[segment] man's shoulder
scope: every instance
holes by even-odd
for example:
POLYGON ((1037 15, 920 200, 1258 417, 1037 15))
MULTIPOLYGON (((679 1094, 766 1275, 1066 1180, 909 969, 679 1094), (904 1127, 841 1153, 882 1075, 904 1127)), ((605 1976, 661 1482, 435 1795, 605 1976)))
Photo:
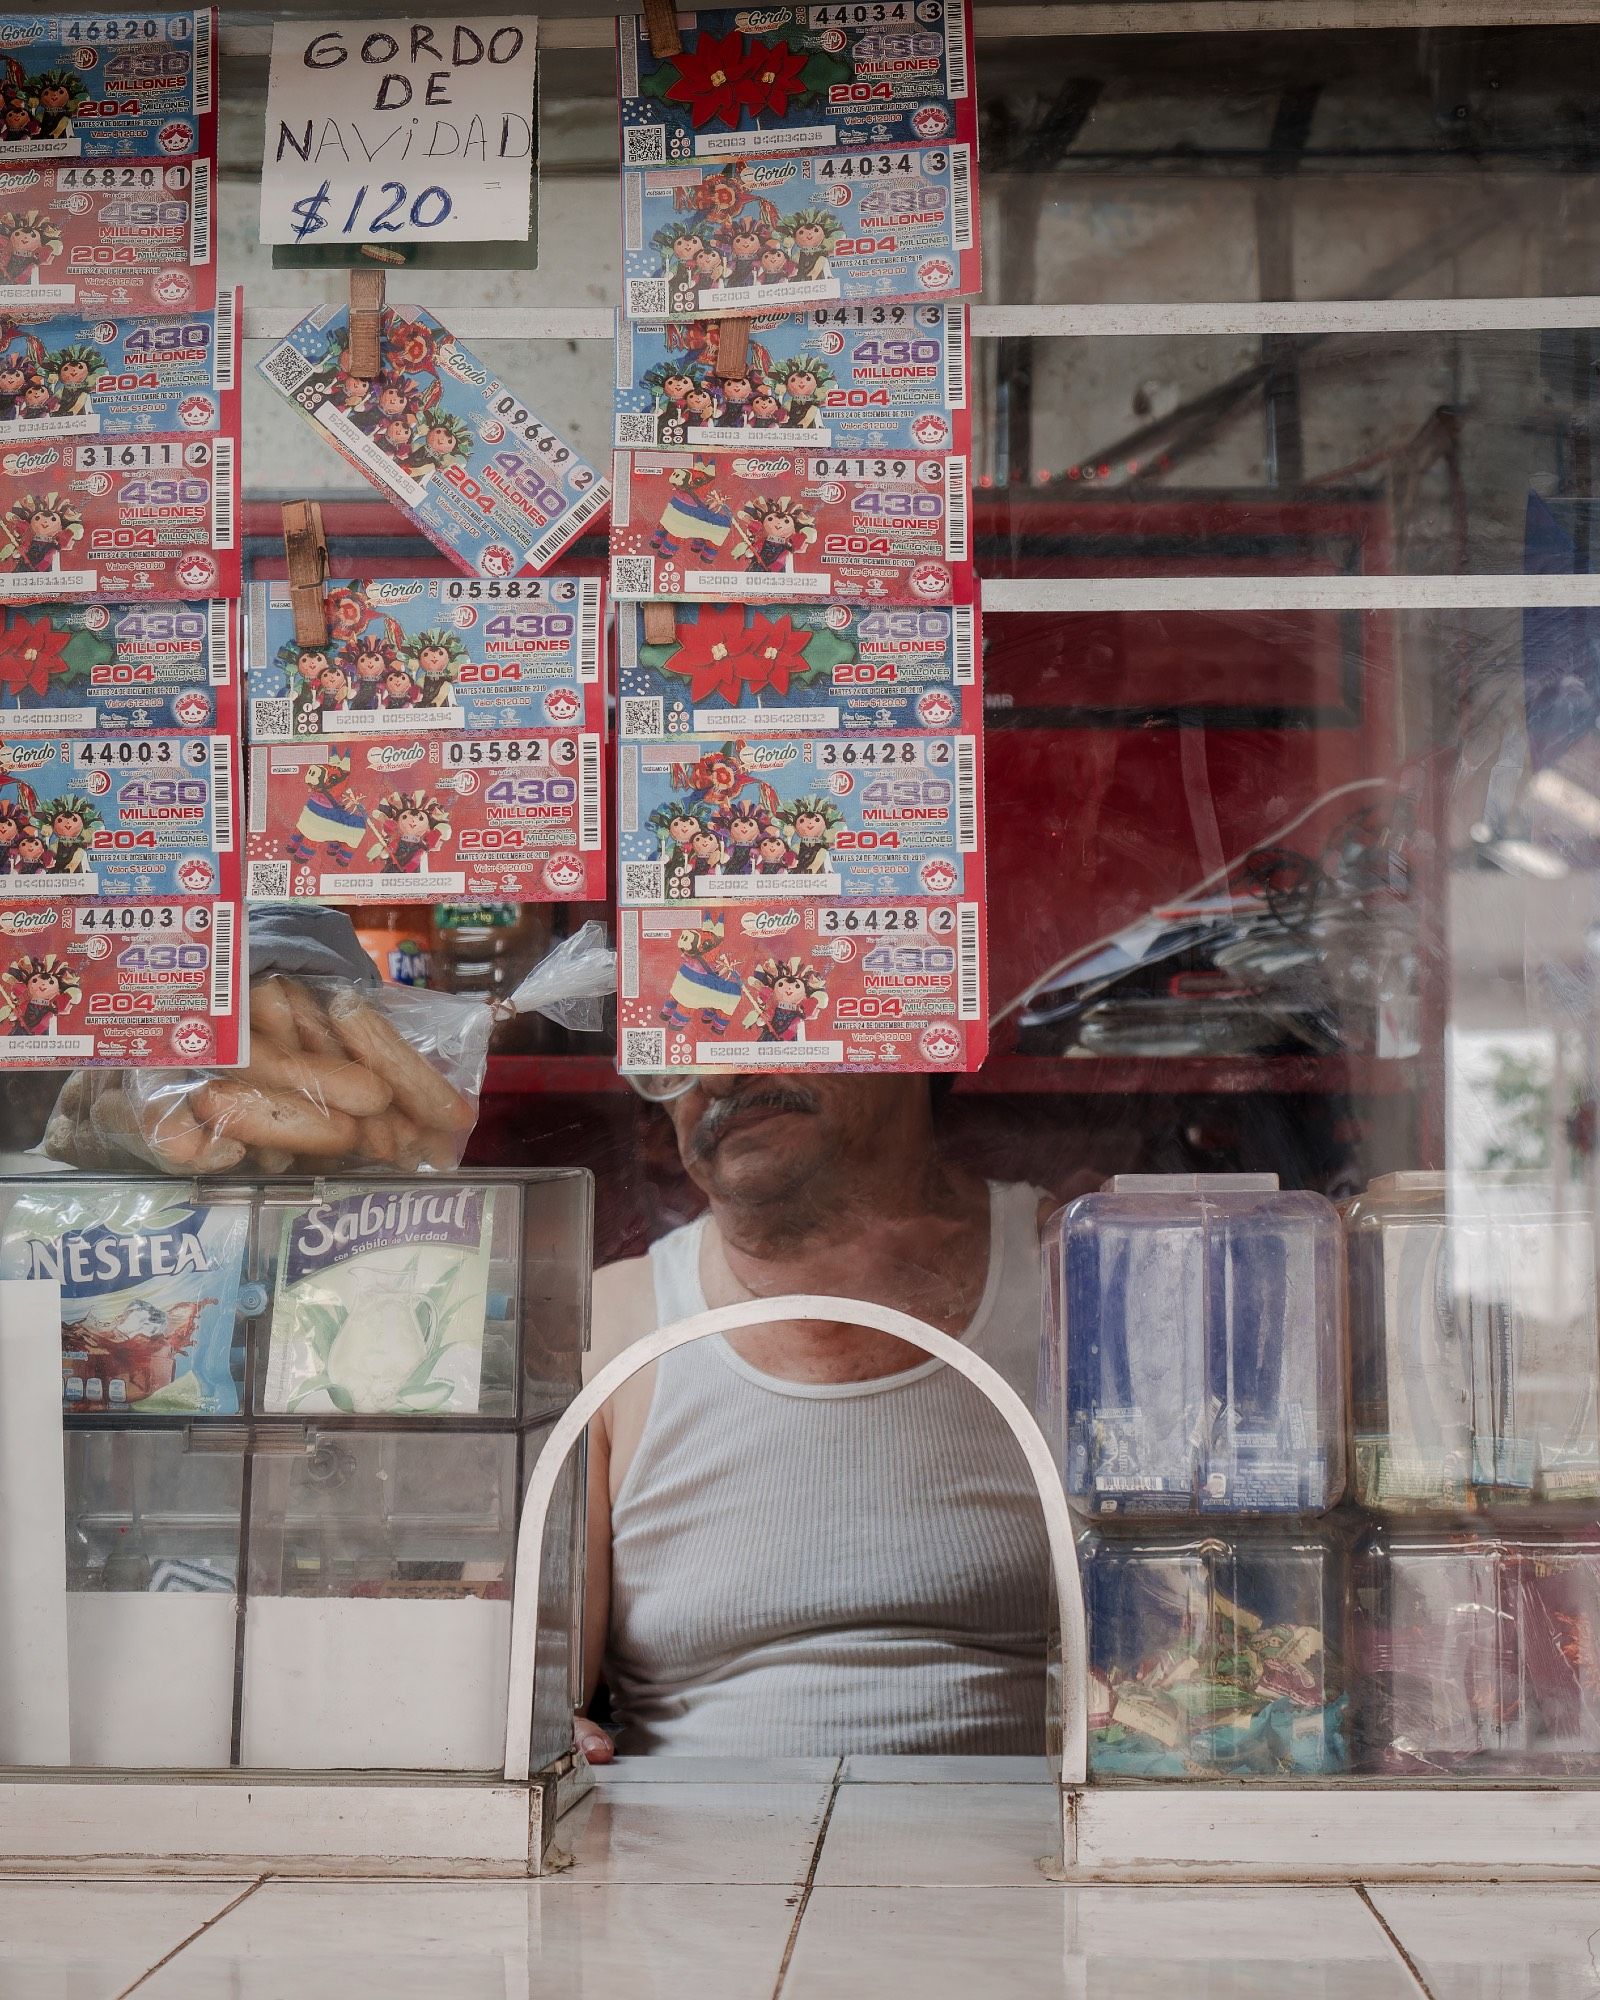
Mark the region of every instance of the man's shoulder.
POLYGON ((629 1346, 656 1328, 657 1320, 653 1275, 649 1255, 616 1260, 595 1270, 593 1280, 590 1347, 584 1366, 588 1378, 629 1346))

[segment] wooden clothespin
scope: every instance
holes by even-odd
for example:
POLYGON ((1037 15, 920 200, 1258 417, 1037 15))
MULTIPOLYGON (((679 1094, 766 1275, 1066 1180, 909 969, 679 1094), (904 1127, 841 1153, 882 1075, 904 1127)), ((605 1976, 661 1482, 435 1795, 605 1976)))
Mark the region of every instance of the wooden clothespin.
POLYGON ((349 368, 352 375, 365 380, 374 379, 383 372, 382 317, 386 296, 386 277, 383 267, 366 265, 351 270, 349 277, 349 368))
POLYGON ((652 601, 645 604, 643 610, 643 626, 645 642, 653 646, 672 645, 676 643, 676 625, 673 605, 666 601, 652 601))
POLYGON ((723 319, 718 324, 719 328, 715 372, 719 378, 737 377, 747 373, 748 367, 750 321, 746 319, 723 319))
POLYGON ((652 54, 659 58, 676 56, 682 53, 682 43, 675 10, 671 0, 643 0, 643 10, 648 41, 652 54))
POLYGON ((324 590, 329 571, 329 558, 319 503, 301 500, 281 504, 282 529, 287 560, 296 643, 303 647, 323 647, 330 641, 324 590))

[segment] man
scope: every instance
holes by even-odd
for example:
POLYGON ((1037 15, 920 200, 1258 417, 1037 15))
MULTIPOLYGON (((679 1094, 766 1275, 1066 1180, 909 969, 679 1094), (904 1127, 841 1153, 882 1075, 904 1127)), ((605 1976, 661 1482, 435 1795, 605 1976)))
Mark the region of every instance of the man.
MULTIPOLYGON (((603 1664, 622 1751, 756 1756, 876 1752, 1025 1753, 1043 1751, 1047 1548, 1032 1479, 1002 1420, 969 1383, 913 1346, 845 1320, 786 1324, 693 1343, 632 1378, 593 1423, 589 1448, 590 1567, 585 1639, 591 1692, 603 1664)), ((987 1185, 938 1153, 927 1078, 704 1074, 668 1106, 685 1169, 709 1200, 708 1214, 595 1277, 593 1370, 657 1327, 713 1305, 796 1292, 861 1298, 900 1308, 969 1343, 1032 1403, 1040 1317, 1038 1225, 1050 1201, 1027 1185, 987 1185)), ((611 1739, 582 1716, 577 1740, 594 1761, 610 1761, 611 1739)))

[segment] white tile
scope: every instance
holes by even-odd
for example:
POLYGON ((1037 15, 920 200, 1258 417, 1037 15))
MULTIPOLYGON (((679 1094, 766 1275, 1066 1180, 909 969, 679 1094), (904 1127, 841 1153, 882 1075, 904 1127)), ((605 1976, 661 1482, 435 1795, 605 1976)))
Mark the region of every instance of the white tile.
POLYGON ((1438 1888, 1373 1887, 1372 1899, 1417 1965, 1436 2000, 1600 2000, 1600 1884, 1540 1887, 1502 1884, 1438 1888))
POLYGON ((618 1887, 562 1881, 534 1883, 271 1883, 138 1988, 135 2000, 569 2000, 569 1996, 604 1996, 604 2000, 658 2000, 691 1993, 695 2000, 764 2000, 771 1993, 793 1916, 791 1893, 780 1887, 618 1887))
POLYGON ((0 1883, 0 1994, 7 2000, 111 2000, 250 1886, 247 1881, 95 1882, 8 1880, 0 1883))
POLYGON ((593 1790, 559 1821, 555 1843, 575 1858, 566 1880, 626 1883, 799 1884, 810 1867, 830 1791, 829 1784, 688 1784, 671 1787, 620 1783, 593 1790))
POLYGON ((913 1994, 925 2000, 1252 2000, 1419 2000, 1414 1983, 1353 1891, 1333 1889, 1198 1889, 1123 1885, 1099 1888, 885 1889, 817 1888, 806 1908, 783 2000, 842 2000, 879 1991, 913 1994))
POLYGON ((611 1764, 592 1766, 596 1782, 603 1785, 628 1784, 830 1784, 839 1770, 840 1759, 833 1757, 795 1758, 750 1758, 660 1755, 621 1757, 611 1764))
POLYGON ((816 1880, 827 1885, 929 1885, 1045 1887, 1048 1879, 1038 1864, 1047 1855, 1060 1863, 1060 1799, 1052 1785, 910 1784, 869 1783, 840 1789, 829 1823, 816 1880))
POLYGON ((1049 1762, 1044 1756, 972 1756, 896 1755, 857 1753, 844 1758, 842 1783, 1042 1784, 1053 1782, 1049 1762))

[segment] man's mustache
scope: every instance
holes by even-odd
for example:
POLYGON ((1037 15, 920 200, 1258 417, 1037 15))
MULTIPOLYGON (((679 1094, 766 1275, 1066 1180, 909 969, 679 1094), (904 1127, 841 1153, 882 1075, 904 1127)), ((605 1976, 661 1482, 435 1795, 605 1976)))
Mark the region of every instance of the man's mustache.
POLYGON ((814 1114, 819 1108, 815 1095, 800 1086, 771 1084, 758 1086, 713 1100, 696 1125, 690 1139, 688 1149, 690 1158, 703 1159, 713 1153, 741 1117, 753 1111, 772 1110, 814 1114))

